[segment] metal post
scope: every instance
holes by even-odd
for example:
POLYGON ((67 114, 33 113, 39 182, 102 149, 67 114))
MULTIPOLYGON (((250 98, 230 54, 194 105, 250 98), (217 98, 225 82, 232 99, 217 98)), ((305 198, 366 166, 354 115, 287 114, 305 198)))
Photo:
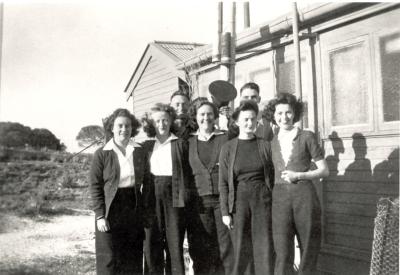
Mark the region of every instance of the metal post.
POLYGON ((235 69, 236 49, 236 2, 232 2, 231 11, 231 20, 230 24, 231 34, 231 41, 230 45, 231 47, 230 58, 231 60, 229 78, 229 82, 233 85, 235 85, 235 69))
POLYGON ((218 19, 217 24, 217 33, 215 37, 215 42, 214 40, 213 47, 212 62, 216 62, 220 61, 221 55, 221 40, 223 25, 223 2, 218 2, 217 15, 218 19))
POLYGON ((244 28, 249 28, 250 26, 250 15, 249 6, 249 2, 245 2, 243 3, 244 19, 244 28))
MULTIPOLYGON (((298 98, 302 100, 302 92, 301 73, 301 60, 299 38, 299 24, 298 26, 299 20, 298 16, 297 3, 295 2, 294 1, 293 6, 293 41, 295 53, 295 64, 294 68, 295 72, 295 92, 298 98)), ((300 127, 302 127, 302 124, 300 120, 300 127)))

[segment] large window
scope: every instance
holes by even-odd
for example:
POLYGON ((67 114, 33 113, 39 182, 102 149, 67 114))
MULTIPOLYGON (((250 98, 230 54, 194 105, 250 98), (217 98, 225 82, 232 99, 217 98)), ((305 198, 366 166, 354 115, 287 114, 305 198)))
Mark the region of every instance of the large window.
POLYGON ((374 117, 373 98, 372 94, 373 88, 373 83, 371 75, 372 65, 370 58, 370 44, 368 36, 359 36, 335 44, 331 44, 325 53, 324 80, 326 94, 325 107, 325 134, 327 135, 334 130, 342 136, 350 136, 354 131, 371 132, 375 129, 373 121, 374 117))
POLYGON ((380 64, 382 97, 383 117, 384 122, 400 121, 400 49, 400 33, 394 33, 392 34, 385 35, 379 38, 379 46, 380 64))
POLYGON ((329 65, 331 104, 331 110, 332 126, 338 126, 360 124, 364 124, 368 123, 368 114, 369 110, 368 105, 368 99, 366 67, 364 55, 364 46, 362 42, 357 44, 331 51, 329 57, 330 67, 329 65))

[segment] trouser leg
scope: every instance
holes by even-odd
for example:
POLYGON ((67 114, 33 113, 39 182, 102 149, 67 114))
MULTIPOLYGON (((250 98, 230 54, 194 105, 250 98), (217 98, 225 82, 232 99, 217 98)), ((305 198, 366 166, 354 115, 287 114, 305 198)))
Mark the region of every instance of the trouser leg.
POLYGON ((288 189, 291 186, 285 185, 275 185, 272 198, 272 222, 274 246, 276 255, 275 266, 275 275, 289 275, 294 274, 293 263, 294 265, 294 237, 295 233, 294 228, 291 201, 290 193, 288 189))
POLYGON ((203 205, 200 210, 201 227, 203 232, 203 236, 202 237, 203 241, 202 248, 203 248, 204 262, 202 270, 202 274, 223 274, 223 269, 220 257, 216 226, 215 221, 214 212, 214 208, 211 206, 203 205))
POLYGON ((156 178, 155 188, 156 190, 156 197, 159 197, 162 204, 163 212, 163 220, 160 221, 160 224, 164 230, 165 234, 165 238, 167 242, 167 245, 171 260, 171 273, 175 275, 184 274, 183 248, 184 228, 184 213, 182 208, 173 207, 172 194, 171 177, 165 179, 161 179, 158 183, 156 178))
POLYGON ((260 183, 254 183, 249 187, 252 188, 250 204, 251 208, 251 227, 252 237, 253 255, 255 274, 260 275, 264 274, 267 275, 273 275, 274 257, 274 253, 272 235, 272 224, 271 209, 272 195, 266 186, 264 182, 260 183))
POLYGON ((234 261, 234 253, 232 241, 230 232, 228 228, 223 224, 222 220, 222 216, 219 204, 214 207, 214 215, 216 228, 217 232, 220 255, 220 258, 223 265, 225 275, 229 275, 232 274, 234 261))
POLYGON ((164 255, 163 251, 164 249, 164 245, 161 232, 159 230, 157 223, 154 223, 151 228, 145 228, 146 238, 144 242, 145 262, 145 267, 146 271, 145 274, 164 274, 164 255))
POLYGON ((199 209, 200 198, 196 195, 191 195, 188 201, 185 206, 185 224, 187 235, 188 246, 189 254, 193 262, 193 270, 195 275, 204 273, 207 266, 206 260, 207 256, 205 252, 204 241, 205 232, 201 222, 200 216, 199 209))
POLYGON ((183 247, 184 230, 183 217, 183 209, 179 208, 172 207, 172 201, 168 208, 166 206, 165 212, 166 222, 165 220, 166 228, 166 237, 168 249, 170 255, 171 261, 171 273, 175 275, 176 274, 184 274, 183 247))
POLYGON ((253 256, 252 253, 251 226, 249 200, 249 193, 245 184, 243 185, 239 184, 237 188, 236 211, 233 216, 234 225, 233 231, 234 261, 233 271, 232 274, 238 275, 244 274, 246 270, 250 268, 249 265, 251 265, 253 256))
POLYGON ((298 237, 301 253, 301 259, 298 274, 302 275, 316 274, 316 266, 320 247, 321 233, 321 214, 319 201, 314 187, 311 182, 301 182, 297 189, 296 196, 293 202, 293 206, 294 220, 298 237))
POLYGON ((145 229, 146 234, 146 238, 144 243, 145 249, 145 260, 148 271, 148 274, 164 274, 164 269, 166 266, 164 252, 166 248, 165 242, 164 219, 164 211, 162 191, 162 185, 155 183, 154 189, 155 191, 155 212, 156 216, 153 222, 150 227, 145 229))

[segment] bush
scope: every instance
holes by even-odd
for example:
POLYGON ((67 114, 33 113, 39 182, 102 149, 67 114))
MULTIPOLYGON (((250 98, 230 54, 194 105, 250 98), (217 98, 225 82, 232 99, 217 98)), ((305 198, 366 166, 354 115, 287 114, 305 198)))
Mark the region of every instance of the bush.
POLYGON ((69 174, 64 174, 61 178, 61 186, 65 188, 75 188, 77 186, 75 181, 73 177, 68 173, 69 174))

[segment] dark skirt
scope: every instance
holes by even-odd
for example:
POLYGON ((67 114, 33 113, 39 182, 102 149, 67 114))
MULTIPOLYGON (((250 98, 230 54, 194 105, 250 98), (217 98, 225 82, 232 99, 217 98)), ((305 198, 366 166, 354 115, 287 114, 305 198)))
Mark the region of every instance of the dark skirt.
POLYGON ((119 188, 112 202, 109 214, 107 218, 111 229, 107 232, 99 232, 95 224, 96 264, 97 275, 114 274, 142 274, 143 264, 143 245, 144 233, 142 221, 142 212, 140 207, 136 207, 136 200, 134 188, 119 188))

